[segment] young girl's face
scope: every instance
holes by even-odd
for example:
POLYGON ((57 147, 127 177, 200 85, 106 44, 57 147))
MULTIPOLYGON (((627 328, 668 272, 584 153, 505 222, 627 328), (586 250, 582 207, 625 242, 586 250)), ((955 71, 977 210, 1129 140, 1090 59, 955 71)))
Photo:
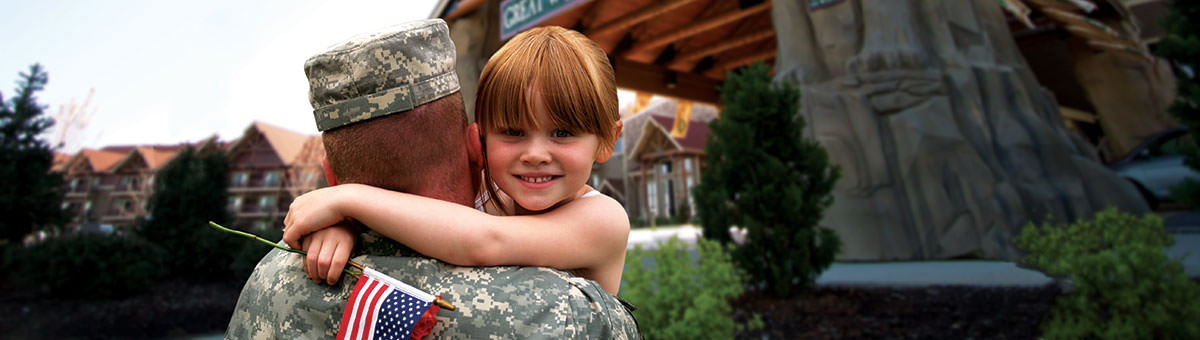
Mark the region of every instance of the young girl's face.
POLYGON ((533 122, 522 122, 521 126, 503 127, 485 132, 487 164, 492 179, 503 192, 509 196, 522 208, 529 211, 542 211, 575 198, 590 176, 592 164, 597 158, 600 140, 597 135, 554 126, 549 113, 538 91, 531 91, 530 96, 533 108, 533 114, 540 126, 535 128, 533 122))

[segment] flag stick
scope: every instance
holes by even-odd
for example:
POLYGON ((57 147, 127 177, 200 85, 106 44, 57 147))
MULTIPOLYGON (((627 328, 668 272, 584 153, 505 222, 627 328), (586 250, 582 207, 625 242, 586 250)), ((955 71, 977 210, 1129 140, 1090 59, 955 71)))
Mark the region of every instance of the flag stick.
MULTIPOLYGON (((286 251, 303 255, 308 255, 305 251, 280 245, 262 238, 256 235, 224 227, 209 220, 210 225, 219 230, 235 234, 254 239, 271 246, 286 251)), ((348 264, 360 270, 363 270, 363 265, 348 260, 348 264)), ((343 271, 353 276, 358 277, 355 273, 350 272, 348 269, 344 269, 343 271)))

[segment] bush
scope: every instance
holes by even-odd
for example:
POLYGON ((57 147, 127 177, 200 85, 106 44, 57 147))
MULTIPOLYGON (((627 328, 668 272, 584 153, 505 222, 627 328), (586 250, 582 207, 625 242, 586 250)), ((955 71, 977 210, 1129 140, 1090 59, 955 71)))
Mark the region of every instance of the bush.
POLYGON ((833 201, 831 192, 840 173, 839 168, 830 164, 826 150, 815 141, 804 137, 804 119, 799 115, 800 93, 785 82, 781 87, 772 85, 767 67, 760 62, 737 73, 730 73, 721 89, 721 99, 726 106, 720 117, 710 123, 712 130, 705 149, 708 155, 700 182, 693 190, 699 220, 707 237, 730 243, 729 227, 739 226, 747 230, 746 245, 734 250, 734 260, 758 283, 762 283, 776 295, 788 296, 795 292, 794 288, 808 286, 830 265, 842 245, 835 232, 817 226, 823 212, 833 201))
POLYGON ((1021 261, 1051 276, 1070 279, 1074 286, 1073 292, 1059 297, 1049 317, 1041 326, 1044 337, 1052 339, 1100 338, 1105 339, 1200 339, 1200 288, 1186 276, 1179 261, 1168 259, 1163 250, 1173 243, 1173 237, 1163 229, 1161 217, 1149 215, 1140 218, 1120 212, 1111 207, 1098 213, 1093 221, 1078 221, 1068 226, 1026 225, 1015 241, 1021 249, 1030 253, 1021 261))
MULTIPOLYGON (((639 308, 633 313, 645 339, 704 339, 733 338, 736 329, 732 314, 730 300, 741 295, 743 290, 737 269, 733 266, 729 253, 729 246, 715 241, 698 239, 698 254, 693 254, 689 246, 673 237, 653 250, 645 250, 639 245, 627 255, 620 296, 639 308)), ((761 327, 761 319, 755 318, 751 326, 761 327)))
POLYGON ((100 234, 77 234, 52 239, 24 248, 15 249, 10 252, 14 261, 12 267, 18 271, 17 278, 56 296, 65 297, 107 298, 126 295, 141 291, 150 286, 161 274, 163 250, 155 245, 137 237, 100 234))

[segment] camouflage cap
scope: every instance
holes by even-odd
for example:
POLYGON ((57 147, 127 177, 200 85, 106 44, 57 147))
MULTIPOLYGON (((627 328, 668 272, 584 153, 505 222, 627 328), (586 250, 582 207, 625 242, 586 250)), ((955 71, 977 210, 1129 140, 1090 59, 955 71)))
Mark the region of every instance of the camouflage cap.
POLYGON ((318 129, 324 131, 366 120, 404 111, 459 91, 460 87, 455 70, 455 50, 445 22, 440 19, 427 19, 400 24, 372 33, 360 35, 309 58, 305 64, 305 72, 310 84, 309 96, 318 129))

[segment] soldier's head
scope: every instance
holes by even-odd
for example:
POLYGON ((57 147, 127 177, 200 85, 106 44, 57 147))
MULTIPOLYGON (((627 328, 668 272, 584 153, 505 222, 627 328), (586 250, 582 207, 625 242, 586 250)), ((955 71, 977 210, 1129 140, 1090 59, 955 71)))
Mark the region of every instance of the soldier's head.
POLYGON ((455 51, 445 23, 440 18, 406 23, 350 39, 308 59, 304 68, 310 84, 309 95, 318 128, 322 132, 329 168, 338 183, 358 183, 470 205, 479 186, 481 162, 479 138, 475 125, 467 123, 455 68, 455 51))

